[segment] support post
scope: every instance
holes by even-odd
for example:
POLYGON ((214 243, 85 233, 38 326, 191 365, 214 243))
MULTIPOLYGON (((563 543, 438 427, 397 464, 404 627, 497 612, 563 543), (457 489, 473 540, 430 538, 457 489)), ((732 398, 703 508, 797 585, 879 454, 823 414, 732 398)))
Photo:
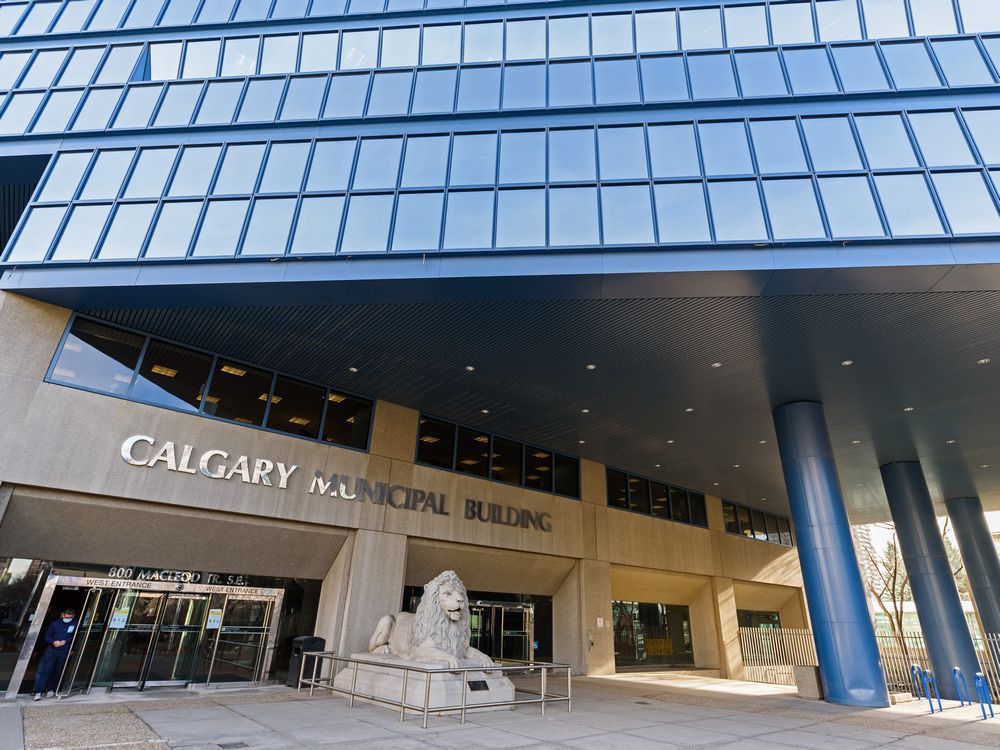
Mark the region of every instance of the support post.
POLYGON ((976 608, 984 631, 988 634, 1000 634, 1000 560, 979 497, 965 497, 946 500, 945 505, 955 533, 976 608))
POLYGON ((929 491, 919 461, 901 461, 881 466, 881 473, 904 564, 909 577, 912 594, 928 654, 942 696, 956 701, 958 697, 948 677, 956 666, 969 675, 979 671, 979 665, 946 552, 929 491))
POLYGON ((795 402, 776 407, 773 415, 791 511, 797 534, 797 546, 819 662, 820 676, 827 701, 843 705, 881 707, 889 705, 888 693, 853 544, 844 500, 840 487, 822 405, 816 402, 795 402))

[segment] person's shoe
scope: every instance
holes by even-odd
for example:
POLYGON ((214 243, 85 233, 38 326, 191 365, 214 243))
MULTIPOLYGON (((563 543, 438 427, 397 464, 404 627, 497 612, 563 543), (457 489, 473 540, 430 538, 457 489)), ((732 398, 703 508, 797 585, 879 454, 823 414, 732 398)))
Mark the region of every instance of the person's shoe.
POLYGON ((40 701, 42 698, 42 694, 40 693, 35 693, 33 699, 33 701, 40 701))
POLYGON ((46 693, 46 698, 51 698, 55 697, 55 692, 51 690, 46 693))

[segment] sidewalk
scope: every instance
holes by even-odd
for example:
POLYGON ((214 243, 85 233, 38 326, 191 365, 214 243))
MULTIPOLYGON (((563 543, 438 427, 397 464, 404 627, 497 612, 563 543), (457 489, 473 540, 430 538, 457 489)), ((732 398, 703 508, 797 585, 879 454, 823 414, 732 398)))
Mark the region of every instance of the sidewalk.
POLYGON ((631 750, 706 747, 740 750, 783 750, 789 748, 827 748, 845 750, 879 747, 915 750, 968 750, 980 747, 1000 747, 1000 718, 982 722, 977 708, 947 706, 943 715, 928 716, 926 702, 914 702, 885 709, 863 710, 798 699, 790 688, 658 672, 574 680, 573 712, 568 714, 562 706, 551 706, 543 718, 535 707, 471 715, 463 727, 457 717, 433 717, 425 731, 415 716, 400 724, 397 713, 387 708, 359 703, 352 709, 345 698, 318 694, 313 698, 286 688, 237 691, 123 693, 44 702, 0 705, 0 750, 20 750, 21 713, 26 750, 169 750, 210 750, 320 748, 365 748, 369 750, 398 750, 438 748, 572 748, 584 750, 631 750))

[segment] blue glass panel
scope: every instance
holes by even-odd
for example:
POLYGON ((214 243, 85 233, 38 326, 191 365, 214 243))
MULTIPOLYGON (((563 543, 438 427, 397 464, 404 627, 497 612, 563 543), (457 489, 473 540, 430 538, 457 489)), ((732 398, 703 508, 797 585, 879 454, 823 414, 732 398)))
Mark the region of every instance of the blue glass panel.
POLYGON ((386 0, 350 0, 348 7, 348 13, 353 14, 370 14, 383 13, 386 0))
POLYGON ((38 52, 18 86, 23 89, 30 88, 46 88, 52 83, 66 56, 66 50, 42 50, 38 52))
POLYGON ((503 23, 499 22, 473 23, 466 24, 464 31, 463 62, 482 62, 499 61, 503 59, 503 23))
POLYGON ((957 26, 953 7, 951 3, 941 2, 941 0, 909 0, 915 34, 919 36, 941 35, 957 33, 957 26))
POLYGON ((764 46, 769 43, 766 12, 766 6, 762 5, 730 6, 723 9, 724 15, 726 38, 726 46, 731 47, 764 46))
POLYGON ((163 8, 165 0, 136 0, 122 27, 130 29, 137 28, 145 28, 154 26, 155 22, 163 8))
POLYGON ((430 69, 417 72, 412 108, 413 114, 434 113, 451 113, 454 107, 455 91, 457 76, 457 69, 430 69))
POLYGON ((928 54, 923 42, 882 44, 881 48, 889 68, 897 89, 939 87, 941 83, 928 54))
POLYGON ((354 138, 345 140, 317 141, 315 147, 308 180, 306 186, 306 191, 346 190, 354 160, 357 142, 354 138))
POLYGON ((124 198, 148 198, 159 197, 163 192, 168 177, 175 160, 178 149, 174 148, 152 148, 140 150, 139 156, 127 186, 124 194, 124 198))
POLYGON ((271 4, 271 0, 240 0, 238 7, 234 16, 234 21, 239 21, 262 20, 266 19, 271 4))
POLYGON ((91 130, 101 130, 106 128, 111 115, 122 93, 121 87, 111 89, 90 89, 78 114, 72 126, 72 131, 91 130))
POLYGON ((1000 232, 1000 216, 982 174, 977 172, 957 172, 932 174, 932 179, 947 218, 954 234, 991 233, 1000 232))
POLYGON ((689 99, 687 80, 682 56, 669 56, 665 57, 642 58, 640 62, 644 102, 671 101, 679 101, 689 99))
POLYGON ((383 68, 396 67, 413 67, 419 63, 420 27, 406 27, 404 28, 384 28, 382 34, 381 56, 379 67, 383 68))
POLYGON ((994 80, 980 52, 975 40, 968 39, 958 40, 936 40, 932 42, 932 47, 949 85, 953 86, 993 84, 994 80))
POLYGON ((775 240, 808 239, 825 237, 825 232, 820 214, 812 181, 808 178, 794 179, 764 180, 763 189, 772 231, 775 240))
POLYGON ((407 114, 413 78, 412 72, 380 72, 375 74, 372 90, 367 112, 368 115, 400 115, 407 114))
POLYGON ((396 185, 403 138, 362 138, 352 189, 366 189, 395 188, 396 185))
POLYGON ((64 205, 55 207, 39 207, 29 209, 25 222, 12 249, 6 258, 7 262, 39 261, 44 259, 67 209, 64 205))
POLYGON ((343 34, 340 56, 340 66, 342 70, 352 69, 373 68, 377 66, 378 30, 366 30, 364 31, 348 31, 343 34))
POLYGON ((997 8, 994 0, 959 0, 959 5, 964 27, 965 33, 974 33, 1000 30, 1000 17, 997 13, 997 8))
POLYGON ((885 235, 867 177, 861 176, 819 178, 820 191, 833 238, 840 239, 863 237, 880 237, 885 235))
POLYGON ((237 249, 249 206, 249 200, 228 200, 224 201, 210 201, 203 220, 191 256, 217 256, 232 257, 237 249))
POLYGON ((341 253, 386 252, 394 195, 354 195, 350 199, 341 247, 341 253))
POLYGON ((862 4, 867 38, 875 38, 906 37, 910 35, 904 0, 863 0, 862 4))
MULTIPOLYGON (((104 52, 102 48, 83 48, 74 50, 68 63, 59 77, 59 86, 86 85, 91 81, 104 52)), ((0 62, 0 69, 9 56, 5 54, 0 62)), ((0 71, 0 81, 3 81, 3 73, 0 71)), ((0 82, 0 88, 5 87, 0 82)))
POLYGON ((455 64, 460 61, 461 51, 461 27, 457 24, 435 26, 425 26, 423 30, 422 64, 426 65, 445 64, 455 64))
POLYGON ((649 126, 648 134, 651 164, 654 178, 696 176, 701 174, 693 124, 678 124, 674 125, 649 126))
POLYGON ((391 251, 435 251, 439 249, 444 193, 434 193, 402 193, 398 198, 391 251))
POLYGON ((591 66, 590 62, 575 62, 571 63, 554 63, 549 66, 549 106, 584 106, 593 104, 591 66))
POLYGON ((816 10, 820 41, 836 41, 861 39, 861 33, 856 0, 816 0, 816 10))
POLYGON ((770 4, 770 13, 772 33, 772 40, 774 44, 783 44, 806 43, 815 41, 812 10, 810 2, 784 2, 770 4))
MULTIPOLYGON (((252 80, 248 82, 247 90, 238 115, 237 122, 274 122, 285 85, 285 79, 274 79, 252 80)), ((208 94, 211 95, 211 87, 208 94)))
POLYGON ((129 88, 122 106, 116 115, 112 124, 112 128, 143 128, 147 127, 162 90, 163 85, 153 86, 135 86, 129 88))
POLYGON ((639 103, 640 99, 638 70, 634 59, 596 60, 594 68, 596 95, 597 104, 639 103))
POLYGON ((504 248, 544 247, 546 243, 545 236, 545 189, 516 189, 499 191, 498 198, 496 247, 504 248))
POLYGON ((972 164, 976 163, 955 113, 950 112, 930 112, 910 114, 909 119, 925 162, 929 166, 948 166, 972 164))
POLYGON ((199 0, 169 0, 169 3, 160 21, 159 26, 185 26, 191 23, 199 2, 199 0))
POLYGON ((327 83, 327 77, 303 77, 301 78, 292 78, 289 82, 285 99, 282 105, 279 120, 283 121, 296 120, 309 120, 318 119, 327 83))
POLYGON ((91 20, 88 26, 88 30, 99 30, 118 29, 125 11, 132 0, 103 0, 91 20))
POLYGON ((64 6, 63 11, 58 18, 52 28, 53 33, 63 33, 80 31, 94 7, 96 0, 69 0, 64 6))
POLYGON ((164 203, 156 221, 156 225, 143 258, 165 258, 184 257, 188 250, 203 203, 197 202, 164 203))
POLYGON ((21 74, 30 56, 30 53, 8 52, 0 55, 0 89, 7 90, 13 87, 18 78, 21 74))
POLYGON ((449 185, 453 186, 460 185, 482 185, 495 183, 496 167, 497 133, 487 133, 485 134, 459 135, 454 136, 449 185))
POLYGON ((232 13, 235 0, 212 0, 203 4, 197 18, 197 23, 221 23, 228 22, 232 13))
POLYGON ((345 198, 341 195, 331 197, 304 197, 301 202, 290 254, 305 254, 316 253, 333 254, 336 250, 345 198))
POLYGON ((96 79, 96 84, 123 83, 131 80, 142 48, 140 45, 131 45, 112 47, 106 58, 96 79))
POLYGON ((833 171, 862 169, 862 165, 853 133, 847 117, 822 117, 818 118, 802 118, 802 124, 814 169, 818 171, 833 171))
POLYGON ((502 99, 502 108, 506 110, 515 109, 540 108, 546 106, 546 89, 545 66, 541 64, 530 64, 528 65, 509 65, 504 68, 504 83, 502 99))
POLYGON ((736 52, 735 59, 743 96, 750 97, 784 95, 788 93, 779 57, 777 51, 771 50, 764 51, 736 52))
POLYGON ((58 155, 41 191, 36 200, 45 202, 60 201, 68 201, 75 197, 81 178, 91 161, 92 151, 62 153, 58 155))
POLYGON ((874 45, 850 45, 833 47, 833 55, 844 90, 848 92, 886 90, 890 87, 883 70, 876 51, 874 45))
POLYGON ((632 18, 631 14, 625 13, 592 16, 591 22, 593 41, 593 55, 631 54, 635 51, 633 41, 632 18))
POLYGON ((746 136, 745 126, 741 120, 736 122, 702 123, 698 127, 706 176, 754 173, 754 169, 746 136))
POLYGON ((44 95, 43 93, 18 93, 8 97, 3 114, 0 118, 0 134, 21 134, 25 131, 44 95))
POLYGON ((720 9, 716 8, 694 9, 685 9, 680 11, 680 26, 682 45, 684 49, 698 49, 722 47, 722 31, 720 9))
POLYGON ((169 80, 179 78, 180 65, 183 46, 182 42, 171 42, 169 43, 155 43, 150 45, 148 58, 149 74, 149 80, 169 80))
MULTIPOLYGON (((186 45, 181 78, 213 77, 217 74, 219 66, 220 40, 191 40, 186 45)), ((256 60, 254 60, 252 70, 256 70, 256 60)))
MULTIPOLYGON (((213 195, 249 194, 254 192, 261 166, 265 150, 265 144, 234 144, 227 147, 219 173, 212 190, 213 195)), ((173 185, 170 194, 176 194, 173 185)), ((185 152, 185 160, 189 153, 185 152)), ((180 168, 185 164, 183 160, 180 168)))
POLYGON ((1000 110, 992 109, 984 109, 980 110, 966 110, 962 113, 985 163, 990 164, 1000 163, 1000 110))
POLYGON ((1000 69, 1000 37, 991 37, 989 38, 982 38, 983 45, 992 60, 995 69, 1000 69))
POLYGON ((590 187, 578 188, 554 188, 549 190, 550 246, 594 246, 599 244, 597 189, 590 187))
POLYGON ((808 170, 804 153, 795 120, 763 120, 750 122, 750 128, 759 171, 764 174, 771 173, 803 172, 808 170))
POLYGON ((126 203, 117 206, 108 231, 99 251, 98 258, 105 260, 133 260, 137 258, 141 250, 152 221, 157 203, 126 203))
POLYGON ((206 92, 195 119, 195 124, 227 124, 231 122, 243 88, 243 81, 208 82, 206 92))
POLYGON ((215 172, 215 167, 222 149, 218 146, 196 146, 184 148, 180 162, 172 180, 168 196, 203 196, 207 194, 210 181, 215 172))
POLYGON ((489 191, 450 192, 448 196, 447 214, 445 224, 444 249, 483 249, 492 247, 493 212, 494 208, 494 193, 489 191))
POLYGON ((111 208, 110 204, 104 205, 78 205, 72 208, 69 219, 63 232, 53 251, 51 260, 56 261, 79 260, 90 260, 94 252, 98 238, 102 232, 111 208))
POLYGON ((473 68, 463 68, 460 75, 457 111, 463 112, 489 110, 498 110, 500 103, 500 85, 501 71, 500 67, 477 67, 473 68))
POLYGON ((621 244, 653 244, 654 240, 652 213, 649 186, 644 184, 637 186, 632 185, 622 186, 602 186, 601 192, 604 244, 610 245, 621 244))
POLYGON ((99 152, 80 194, 80 200, 89 200, 112 199, 117 198, 126 174, 131 164, 135 153, 133 149, 126 150, 104 150, 99 152))
POLYGON ((676 10, 641 12, 636 14, 635 23, 636 46, 638 52, 650 52, 673 51, 679 49, 678 43, 676 10))
POLYGON ((411 136, 407 140, 401 183, 402 187, 415 187, 444 186, 448 160, 449 136, 411 136))
POLYGON ((566 181, 588 181, 596 180, 596 158, 593 128, 586 129, 554 130, 549 131, 549 151, 548 156, 549 180, 553 182, 566 181))
POLYGON ((266 167, 257 192, 262 193, 296 193, 300 191, 302 185, 306 164, 312 144, 306 141, 304 142, 272 143, 267 159, 266 167))
POLYGON ((874 169, 909 167, 919 166, 901 117, 897 115, 877 115, 875 116, 857 116, 855 121, 870 167, 874 169))
POLYGON ((875 182, 892 234, 897 237, 902 236, 937 235, 943 233, 936 209, 930 196, 925 178, 922 174, 903 174, 899 175, 875 175, 875 182))
POLYGON ((513 60, 546 58, 545 20, 512 20, 507 22, 507 36, 506 59, 513 60))
POLYGON ((825 48, 807 48, 805 49, 788 49, 783 53, 793 93, 800 95, 838 92, 837 84, 825 48))
POLYGON ((711 240, 703 186, 698 182, 655 185, 654 190, 660 243, 707 242, 711 240))
POLYGON ((639 127, 603 127, 598 129, 599 160, 601 180, 620 179, 649 178, 643 129, 639 127))
POLYGON ((546 160, 546 133, 540 131, 506 132, 501 133, 499 183, 510 184, 540 182, 545 182, 546 160))
POLYGON ((345 0, 313 0, 309 13, 309 17, 343 15, 346 5, 345 0))
POLYGON ((296 68, 296 59, 298 55, 298 37, 294 35, 264 36, 259 68, 261 74, 294 72, 296 68))
POLYGON ((691 80, 691 88, 694 99, 708 99, 731 98, 737 96, 737 92, 732 63, 729 53, 692 55, 688 57, 688 67, 691 80))
POLYGON ((201 83, 188 84, 180 83, 168 84, 166 94, 154 120, 154 126, 183 126, 189 123, 193 112, 203 87, 201 83))
POLYGON ((324 72, 336 70, 337 53, 339 41, 339 32, 330 32, 328 33, 309 33, 302 35, 301 54, 298 65, 298 71, 303 72, 323 71, 324 72))
POLYGON ((47 132, 60 132, 66 130, 71 116, 75 112, 83 94, 83 90, 72 90, 68 91, 53 91, 45 104, 41 113, 32 128, 32 132, 38 133, 47 132))
POLYGON ((60 2, 53 2, 43 3, 39 2, 32 5, 18 29, 15 36, 23 36, 40 34, 44 33, 49 26, 60 6, 60 2))
POLYGON ((8 36, 15 25, 21 17, 25 9, 26 5, 6 5, 0 7, 0 36, 8 36))
POLYGON ((590 55, 589 25, 587 16, 575 16, 571 17, 551 17, 548 24, 549 52, 550 58, 583 57, 590 55))
POLYGON ((757 183, 753 181, 735 181, 731 182, 710 182, 708 187, 711 210, 717 241, 741 240, 746 241, 768 241, 767 233, 760 204, 757 183))
POLYGON ((331 83, 324 113, 324 118, 360 117, 363 113, 369 85, 370 74, 352 74, 346 75, 333 76, 331 83))
POLYGON ((297 202, 296 198, 282 198, 280 199, 257 199, 254 203, 245 238, 240 252, 241 256, 256 255, 284 255, 286 246, 289 240, 291 225, 297 202))

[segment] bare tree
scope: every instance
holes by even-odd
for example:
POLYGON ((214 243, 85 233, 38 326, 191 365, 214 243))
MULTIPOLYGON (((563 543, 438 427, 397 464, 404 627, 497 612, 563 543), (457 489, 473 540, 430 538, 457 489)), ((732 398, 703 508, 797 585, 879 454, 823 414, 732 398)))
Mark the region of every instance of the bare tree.
POLYGON ((904 636, 904 602, 912 600, 908 574, 906 572, 893 526, 886 524, 877 524, 881 529, 892 530, 892 538, 881 551, 877 550, 869 535, 859 535, 859 556, 867 573, 865 577, 868 588, 878 606, 887 619, 891 632, 905 655, 909 658, 904 636))

